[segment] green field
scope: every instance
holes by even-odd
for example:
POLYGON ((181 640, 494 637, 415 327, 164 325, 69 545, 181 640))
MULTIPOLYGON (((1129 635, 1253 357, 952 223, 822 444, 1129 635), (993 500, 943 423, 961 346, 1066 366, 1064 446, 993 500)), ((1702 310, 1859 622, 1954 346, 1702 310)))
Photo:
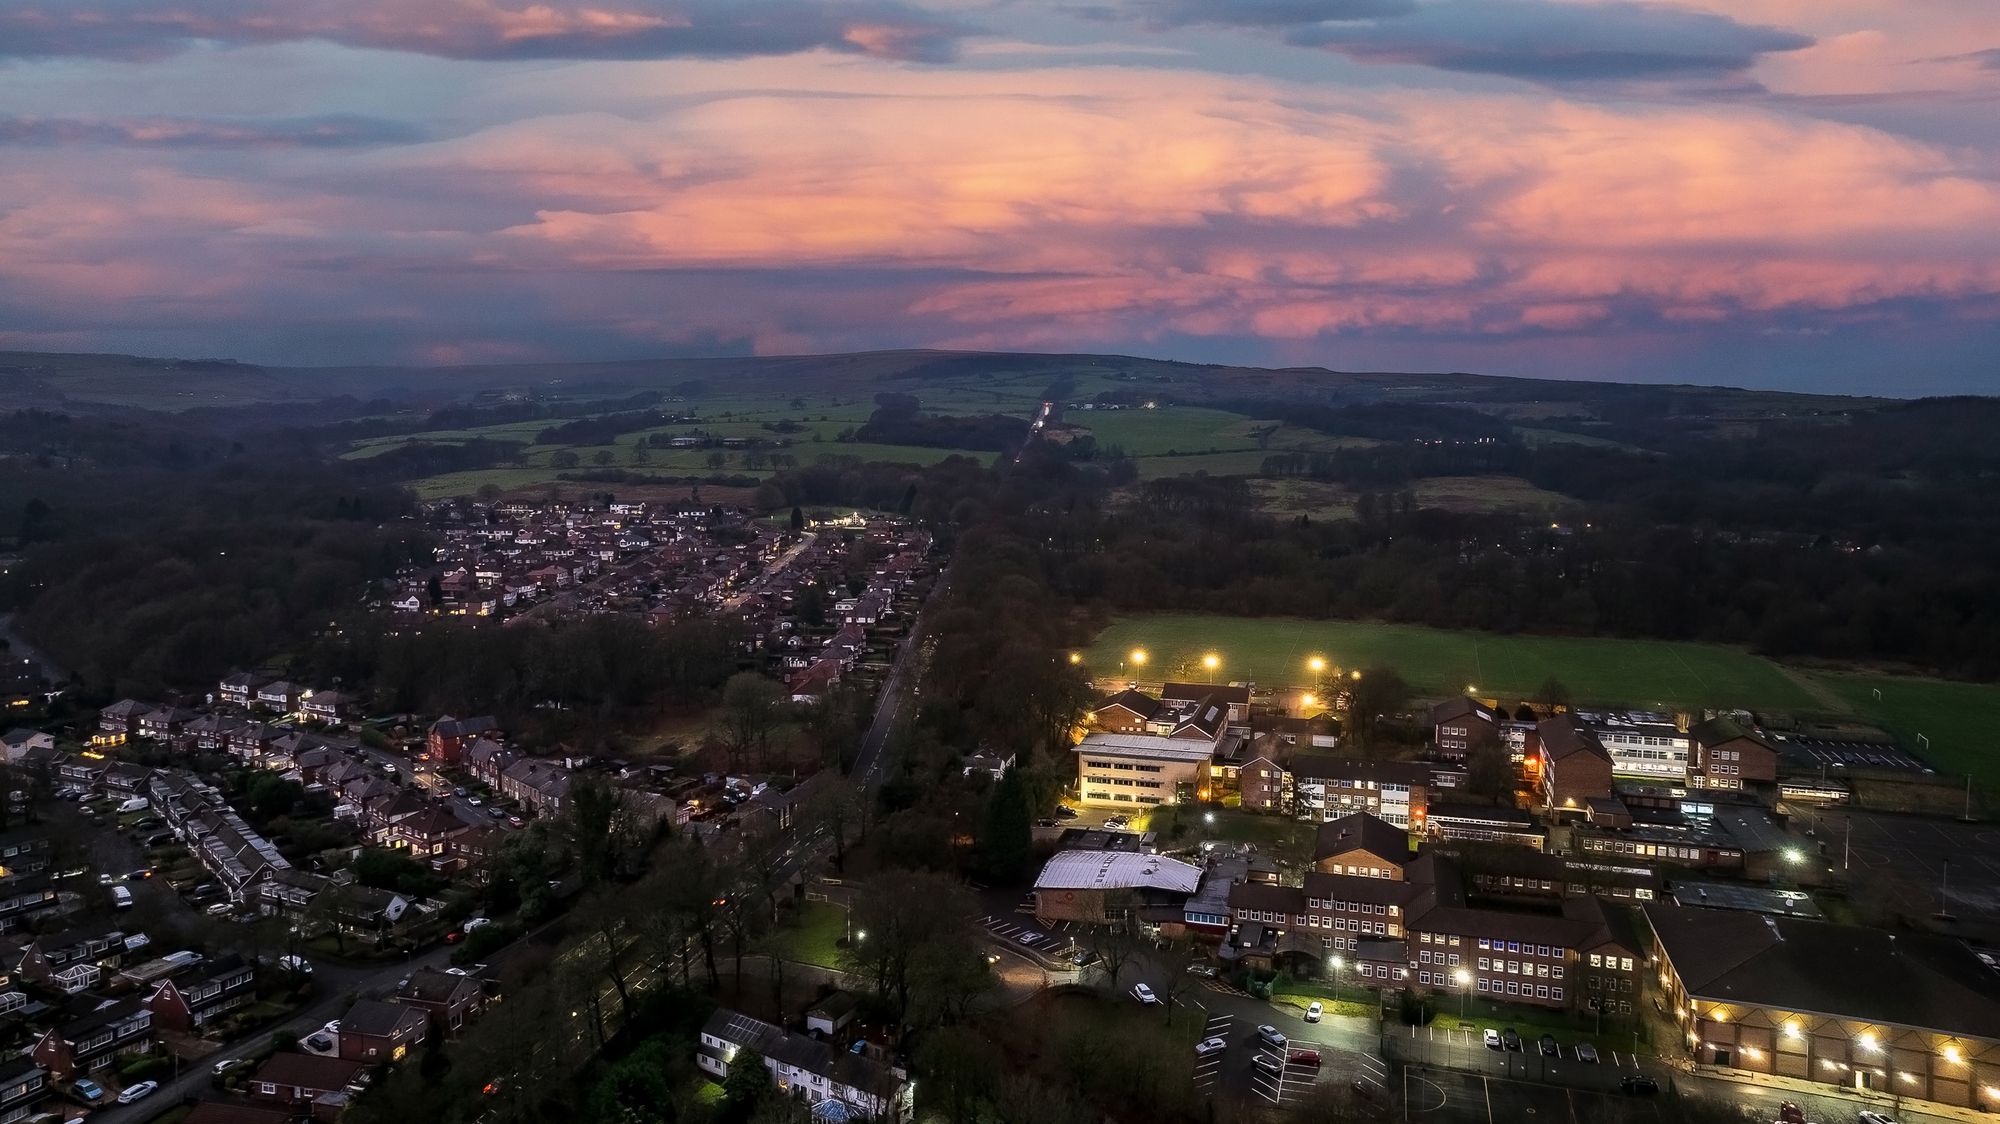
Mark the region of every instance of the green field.
POLYGON ((1344 670, 1377 666, 1393 667, 1421 693, 1450 694, 1472 687, 1482 696, 1516 699, 1531 694, 1551 675, 1562 680, 1578 703, 1651 707, 1745 706, 1806 710, 1819 709, 1812 694, 1770 662, 1737 649, 1708 645, 1632 640, 1501 635, 1369 622, 1232 618, 1190 614, 1162 614, 1117 618, 1085 655, 1092 672, 1105 677, 1121 675, 1120 660, 1136 648, 1149 653, 1144 678, 1202 678, 1201 657, 1212 652, 1223 660, 1218 677, 1277 686, 1311 683, 1305 661, 1316 655, 1344 670))
POLYGON ((1965 683, 1908 677, 1815 673, 1814 680, 1850 705, 1854 713, 1889 730, 1903 746, 1941 771, 1992 776, 2000 770, 2000 685, 1965 683))

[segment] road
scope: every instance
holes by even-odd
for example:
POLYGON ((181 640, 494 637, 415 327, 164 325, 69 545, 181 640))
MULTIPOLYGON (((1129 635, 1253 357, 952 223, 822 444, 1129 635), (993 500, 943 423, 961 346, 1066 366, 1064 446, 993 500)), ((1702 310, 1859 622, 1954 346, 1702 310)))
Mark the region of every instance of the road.
POLYGON ((163 1082, 158 1092, 133 1105, 102 1108, 88 1118, 95 1124, 143 1124, 179 1106, 184 1100, 212 1089, 212 1065, 223 1058, 239 1058, 265 1047, 278 1032, 295 1037, 321 1028, 327 1021, 344 1015, 357 994, 379 998, 392 991, 399 980, 421 967, 443 968, 448 962, 448 949, 441 947, 412 958, 367 970, 343 984, 336 984, 331 976, 324 983, 317 980, 317 998, 281 1024, 260 1029, 226 1044, 219 1050, 199 1060, 183 1064, 178 1076, 163 1082))
POLYGON ((0 614, 0 640, 7 644, 8 657, 36 666, 50 685, 60 685, 69 679, 68 673, 46 655, 33 647, 13 629, 13 614, 0 614))
POLYGON ((766 589, 773 579, 791 565, 799 555, 817 540, 817 532, 801 532, 801 539, 767 567, 741 590, 725 600, 723 607, 726 611, 735 611, 749 597, 766 589))
POLYGON ((944 595, 950 580, 950 569, 946 567, 928 596, 881 687, 875 714, 857 753, 852 772, 866 793, 874 793, 886 777, 887 756, 885 750, 888 738, 922 675, 922 668, 927 655, 924 611, 944 595))

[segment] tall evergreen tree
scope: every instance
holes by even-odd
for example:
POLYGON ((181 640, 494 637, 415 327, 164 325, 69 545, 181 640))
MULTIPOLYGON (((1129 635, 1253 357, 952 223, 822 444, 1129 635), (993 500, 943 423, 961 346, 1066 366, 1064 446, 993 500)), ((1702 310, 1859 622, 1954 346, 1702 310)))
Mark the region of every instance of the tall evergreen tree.
POLYGON ((1018 769, 1008 769, 989 796, 986 812, 986 821, 980 842, 983 862, 990 877, 1003 882, 1015 881, 1025 877, 1032 867, 1032 809, 1025 780, 1018 769))

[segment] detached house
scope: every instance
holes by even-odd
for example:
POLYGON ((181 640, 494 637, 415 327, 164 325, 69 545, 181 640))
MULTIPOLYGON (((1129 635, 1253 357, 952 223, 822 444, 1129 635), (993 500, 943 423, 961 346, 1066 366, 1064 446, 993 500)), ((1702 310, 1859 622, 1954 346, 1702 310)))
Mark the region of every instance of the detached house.
POLYGON ((411 974, 395 993, 397 1002, 427 1012, 435 1029, 447 1033, 458 1031, 478 1011, 484 1000, 484 987, 478 979, 470 976, 452 974, 433 968, 423 968, 411 974))
POLYGON ((140 719, 152 710, 153 706, 131 699, 124 699, 100 710, 97 733, 91 740, 92 745, 113 745, 122 744, 139 733, 140 719))
POLYGON ((341 1020, 338 1057, 368 1063, 397 1061, 425 1038, 430 1022, 429 1012, 417 1007, 368 999, 357 1001, 341 1020))

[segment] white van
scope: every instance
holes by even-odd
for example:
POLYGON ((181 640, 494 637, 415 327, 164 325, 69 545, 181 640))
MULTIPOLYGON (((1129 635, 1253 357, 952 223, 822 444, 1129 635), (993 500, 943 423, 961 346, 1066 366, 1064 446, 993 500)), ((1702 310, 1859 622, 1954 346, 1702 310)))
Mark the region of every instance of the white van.
POLYGON ((127 814, 146 810, 151 806, 148 798, 141 796, 136 796, 127 799, 120 804, 117 810, 119 814, 127 814))
POLYGON ((121 885, 115 885, 110 888, 117 909, 130 909, 134 904, 134 897, 129 888, 121 885))

